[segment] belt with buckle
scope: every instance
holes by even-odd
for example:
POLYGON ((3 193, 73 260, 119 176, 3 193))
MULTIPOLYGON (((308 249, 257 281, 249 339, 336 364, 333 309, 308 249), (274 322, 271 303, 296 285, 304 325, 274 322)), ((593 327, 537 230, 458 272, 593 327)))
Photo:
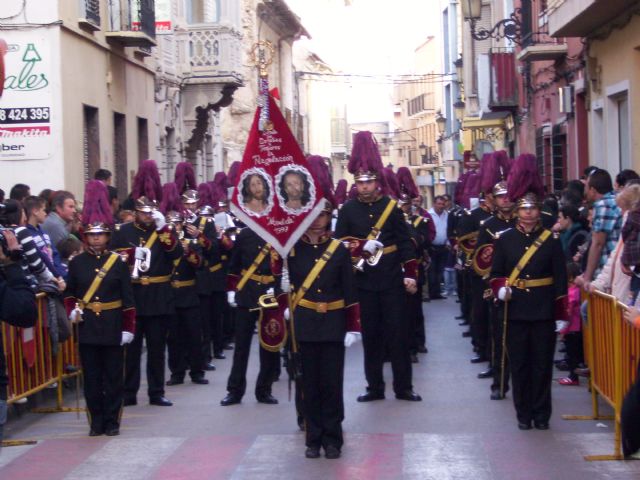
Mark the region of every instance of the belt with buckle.
POLYGON ((517 279, 514 283, 513 287, 520 289, 524 289, 531 288, 553 285, 554 282, 553 277, 544 277, 546 278, 532 279, 517 279))
POLYGON ((91 302, 84 304, 81 301, 79 305, 81 309, 88 309, 92 311, 98 315, 103 311, 116 309, 122 307, 122 301, 120 300, 109 302, 91 302))
MULTIPOLYGON (((274 282, 275 281, 275 277, 271 275, 262 275, 252 274, 249 278, 254 281, 263 284, 269 284, 274 282)), ((246 272, 246 270, 242 270, 240 275, 244 275, 246 272)))
POLYGON ((194 279, 190 279, 192 280, 186 280, 182 281, 176 280, 171 281, 171 286, 174 288, 181 288, 185 287, 194 286, 196 285, 196 280, 194 279))
POLYGON ((325 313, 329 311, 337 310, 345 308, 345 303, 343 299, 330 302, 315 302, 307 300, 303 298, 299 301, 298 305, 309 309, 314 310, 318 313, 325 313))
POLYGON ((386 254, 394 252, 398 250, 397 245, 393 244, 394 245, 390 245, 383 248, 383 254, 386 254))
POLYGON ((171 281, 171 275, 166 275, 164 276, 158 276, 152 277, 146 276, 142 276, 136 279, 132 279, 132 283, 136 284, 140 284, 144 286, 151 284, 165 283, 171 281))
POLYGON ((221 269, 222 267, 222 263, 218 263, 214 265, 209 267, 209 272, 213 273, 221 269))

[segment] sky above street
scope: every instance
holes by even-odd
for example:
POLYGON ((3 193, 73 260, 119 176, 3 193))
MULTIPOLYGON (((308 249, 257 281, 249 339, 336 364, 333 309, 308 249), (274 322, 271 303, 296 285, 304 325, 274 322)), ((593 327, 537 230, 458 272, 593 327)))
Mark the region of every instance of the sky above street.
MULTIPOLYGON (((415 49, 426 40, 427 36, 437 34, 439 18, 439 0, 331 0, 286 0, 289 5, 301 18, 303 24, 312 36, 311 40, 301 40, 308 49, 316 53, 336 71, 344 73, 377 75, 419 73, 413 70, 413 54, 415 49)), ((352 82, 349 110, 349 123, 391 120, 391 85, 382 84, 383 80, 379 78, 366 85, 362 79, 352 82)))

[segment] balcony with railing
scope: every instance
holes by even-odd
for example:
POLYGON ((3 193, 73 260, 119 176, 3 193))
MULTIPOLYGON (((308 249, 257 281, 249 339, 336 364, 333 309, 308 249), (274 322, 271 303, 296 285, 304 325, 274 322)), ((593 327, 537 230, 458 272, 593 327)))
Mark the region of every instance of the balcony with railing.
POLYGON ((435 109, 432 93, 429 92, 418 95, 408 100, 407 109, 407 113, 410 118, 416 118, 422 115, 430 113, 434 113, 435 109))
POLYGON ((518 54, 518 60, 523 62, 548 61, 554 61, 559 59, 566 55, 568 51, 568 47, 564 38, 555 38, 544 32, 529 32, 523 38, 522 44, 523 48, 518 54))
POLYGON ((231 81, 238 84, 242 83, 241 64, 242 45, 240 32, 229 26, 217 24, 201 24, 197 25, 188 25, 185 32, 180 32, 180 38, 187 44, 182 54, 186 55, 182 62, 185 78, 184 83, 188 84, 209 83, 223 83, 231 81))
POLYGON ((513 108, 518 106, 518 86, 516 76, 515 55, 512 49, 498 48, 491 48, 489 55, 491 92, 490 90, 489 107, 493 109, 513 108))
POLYGON ((109 12, 109 30, 105 34, 108 41, 129 47, 144 47, 149 48, 156 45, 155 36, 155 7, 154 0, 109 0, 108 4, 109 12))
POLYGON ((85 29, 91 31, 96 31, 101 28, 100 7, 100 0, 78 0, 79 17, 78 21, 80 26, 85 29))
POLYGON ((601 27, 610 22, 638 3, 638 0, 549 0, 548 9, 549 33, 554 37, 588 37, 601 27))

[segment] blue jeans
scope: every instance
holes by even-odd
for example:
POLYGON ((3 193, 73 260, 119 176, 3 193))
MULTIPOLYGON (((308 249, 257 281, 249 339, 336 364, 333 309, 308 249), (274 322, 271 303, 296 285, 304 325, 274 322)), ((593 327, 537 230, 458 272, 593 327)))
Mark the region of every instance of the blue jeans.
POLYGON ((452 295, 456 292, 457 288, 457 284, 456 271, 454 268, 446 267, 444 270, 444 290, 447 295, 452 295))

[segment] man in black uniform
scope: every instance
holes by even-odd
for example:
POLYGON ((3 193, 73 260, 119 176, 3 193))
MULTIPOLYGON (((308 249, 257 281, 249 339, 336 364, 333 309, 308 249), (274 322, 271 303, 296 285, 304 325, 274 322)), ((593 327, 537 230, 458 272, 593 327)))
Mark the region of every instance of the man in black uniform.
POLYGON ((136 398, 140 385, 140 369, 142 342, 143 335, 146 339, 147 351, 147 376, 150 405, 171 406, 171 402, 164 397, 166 339, 170 317, 175 314, 175 296, 170 282, 174 261, 182 257, 183 249, 178 241, 174 228, 166 222, 164 216, 156 209, 156 203, 143 196, 135 201, 136 221, 118 226, 111 239, 111 248, 126 256, 129 263, 133 263, 132 279, 137 315, 136 335, 127 353, 125 371, 125 406, 138 404, 136 398))
MULTIPOLYGON (((508 196, 507 185, 506 181, 500 181, 493 189, 493 195, 496 208, 495 214, 482 224, 472 262, 472 266, 476 274, 482 278, 485 283, 485 293, 489 287, 488 282, 494 250, 494 241, 505 231, 513 227, 516 220, 514 213, 514 204, 508 196)), ((502 353, 502 327, 503 319, 498 317, 498 311, 491 294, 487 299, 489 303, 489 315, 491 347, 490 368, 478 374, 478 378, 493 378, 490 399, 499 400, 504 398, 504 394, 508 389, 508 371, 506 367, 506 359, 502 353)))
POLYGON ((171 285, 175 293, 175 300, 176 314, 171 317, 167 341, 168 351, 168 364, 172 376, 166 384, 170 386, 184 383, 185 374, 188 366, 192 382, 198 384, 208 384, 203 368, 204 364, 202 346, 202 326, 200 312, 200 303, 196 288, 196 272, 201 266, 203 262, 203 257, 199 252, 206 252, 211 248, 211 244, 204 234, 194 227, 193 238, 185 238, 183 228, 183 216, 178 212, 173 211, 167 213, 167 222, 173 226, 183 246, 183 256, 175 261, 172 276, 171 285))
MULTIPOLYGON (((246 374, 252 338, 257 321, 262 314, 259 302, 260 297, 269 293, 277 296, 280 290, 280 272, 275 270, 275 264, 282 261, 276 251, 253 231, 245 227, 238 235, 234 246, 227 276, 227 298, 230 305, 236 308, 235 327, 235 345, 233 363, 227 385, 228 393, 221 402, 222 407, 240 403, 246 389, 246 374)), ((260 371, 256 382, 255 395, 258 402, 268 404, 277 404, 278 400, 271 395, 271 388, 279 367, 280 356, 278 352, 268 351, 260 344, 260 371)))
POLYGON ((377 145, 371 132, 358 132, 354 138, 352 153, 348 166, 355 179, 358 197, 345 203, 339 212, 335 234, 337 238, 348 243, 356 268, 356 282, 361 311, 362 330, 365 359, 365 375, 368 383, 367 392, 358 397, 358 401, 366 402, 385 398, 385 385, 383 375, 383 363, 386 346, 389 350, 394 380, 393 385, 396 398, 411 401, 420 401, 421 397, 412 390, 412 369, 409 350, 409 321, 403 302, 399 302, 405 291, 412 293, 417 291, 417 264, 408 228, 402 213, 396 206, 396 202, 379 193, 379 181, 383 168, 377 145))
POLYGON ((124 360, 124 346, 134 339, 136 313, 129 269, 119 255, 106 250, 111 230, 105 223, 95 222, 85 226, 84 235, 86 244, 84 252, 74 257, 70 263, 64 301, 67 312, 73 322, 78 324, 78 336, 79 351, 83 368, 84 392, 90 423, 90 436, 106 435, 111 436, 118 435, 123 404, 124 386, 123 372, 124 360))
MULTIPOLYGON (((567 273, 563 251, 560 241, 548 230, 542 226, 539 200, 535 193, 527 193, 518 200, 517 207, 518 220, 515 227, 501 234, 495 243, 490 280, 494 296, 501 301, 499 315, 506 319, 506 345, 509 358, 513 390, 513 396, 519 429, 529 430, 533 421, 535 428, 543 430, 548 429, 552 409, 551 396, 551 386, 556 335, 554 320, 566 320, 567 273)), ((515 191, 508 182, 511 193, 515 191)))
POLYGON ((334 199, 332 195, 329 176, 326 165, 320 157, 310 156, 308 160, 309 166, 324 192, 326 207, 320 214, 290 252, 288 262, 291 293, 290 301, 294 325, 292 331, 300 353, 302 370, 301 387, 302 411, 304 417, 307 449, 305 453, 307 458, 316 458, 320 455, 319 451, 322 446, 328 459, 340 457, 343 440, 341 424, 344 418, 343 385, 345 346, 350 345, 360 330, 360 312, 356 297, 353 269, 349 252, 339 241, 331 238, 330 225, 334 199))

